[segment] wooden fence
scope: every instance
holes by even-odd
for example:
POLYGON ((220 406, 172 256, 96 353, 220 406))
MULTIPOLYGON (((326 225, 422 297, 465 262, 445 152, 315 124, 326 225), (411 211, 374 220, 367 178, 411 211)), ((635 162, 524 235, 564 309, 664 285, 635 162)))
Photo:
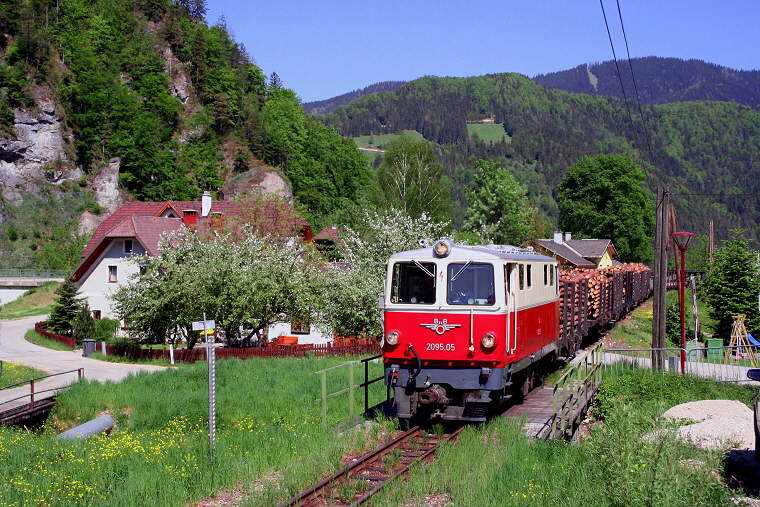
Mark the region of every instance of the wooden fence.
MULTIPOLYGON (((381 353, 380 342, 371 340, 356 340, 337 344, 330 343, 324 344, 295 344, 247 348, 217 348, 214 353, 217 359, 237 358, 246 359, 257 357, 270 358, 299 357, 305 357, 310 354, 318 357, 327 356, 377 354, 381 353)), ((152 349, 137 347, 110 345, 106 344, 106 354, 116 356, 127 357, 133 360, 148 360, 157 359, 170 360, 170 351, 166 349, 152 349)), ((205 346, 201 345, 193 349, 180 348, 174 349, 174 356, 175 362, 193 363, 197 361, 206 361, 206 353, 205 346)), ((46 322, 38 322, 35 326, 35 330, 40 334, 74 348, 74 339, 48 332, 46 322)), ((96 351, 102 351, 101 344, 97 342, 96 351)))
POLYGON ((47 331, 48 326, 47 322, 37 322, 35 325, 35 331, 42 336, 55 341, 63 344, 74 349, 76 345, 74 338, 67 337, 53 333, 47 331))

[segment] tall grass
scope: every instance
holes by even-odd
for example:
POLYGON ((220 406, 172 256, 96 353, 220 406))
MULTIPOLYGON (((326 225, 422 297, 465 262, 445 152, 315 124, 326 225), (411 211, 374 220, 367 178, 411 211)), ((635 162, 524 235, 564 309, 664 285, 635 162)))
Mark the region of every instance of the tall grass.
MULTIPOLYGON (((344 435, 329 431, 329 427, 348 419, 347 397, 330 399, 327 428, 322 428, 320 405, 314 402, 321 390, 316 371, 345 362, 347 358, 310 358, 271 360, 226 360, 217 362, 217 439, 214 466, 209 461, 207 368, 203 362, 153 374, 141 373, 116 384, 81 381, 60 395, 52 417, 44 431, 38 434, 0 428, 0 496, 7 506, 35 505, 185 506, 220 491, 242 485, 254 505, 275 505, 342 466, 343 454, 373 446, 379 432, 377 427, 363 431, 355 430, 344 435), (82 442, 59 441, 52 434, 88 420, 107 410, 117 421, 111 437, 95 437, 82 442)), ((347 387, 345 376, 338 370, 327 379, 329 393, 347 387)), ((385 391, 379 385, 373 392, 373 403, 379 402, 385 391)), ((362 408, 357 396, 357 413, 362 408)))

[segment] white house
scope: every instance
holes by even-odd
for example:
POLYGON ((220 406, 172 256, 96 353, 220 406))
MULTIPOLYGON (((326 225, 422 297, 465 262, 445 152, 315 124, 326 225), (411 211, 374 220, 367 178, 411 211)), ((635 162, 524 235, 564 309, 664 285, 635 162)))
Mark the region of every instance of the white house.
MULTIPOLYGON (((87 300, 94 318, 116 318, 108 296, 128 281, 129 277, 141 268, 128 260, 134 255, 147 254, 153 256, 158 255, 158 244, 163 234, 172 232, 184 227, 198 225, 205 221, 213 227, 214 223, 238 211, 235 203, 228 201, 212 201, 210 193, 205 192, 200 202, 193 201, 127 202, 100 224, 84 251, 82 260, 75 270, 73 276, 80 288, 79 293, 87 300)), ((270 341, 282 336, 295 336, 298 343, 325 343, 332 340, 332 336, 327 336, 298 322, 283 322, 271 326, 269 330, 270 341)), ((314 236, 308 223, 298 217, 298 226, 305 241, 311 242, 314 236)))

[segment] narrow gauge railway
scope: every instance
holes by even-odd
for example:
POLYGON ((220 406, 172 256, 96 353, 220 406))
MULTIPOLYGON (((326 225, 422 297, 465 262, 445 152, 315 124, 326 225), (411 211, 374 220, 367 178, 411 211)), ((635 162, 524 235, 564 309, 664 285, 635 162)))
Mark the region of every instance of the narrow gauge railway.
POLYGON ((360 457, 344 468, 288 501, 284 506, 320 506, 351 506, 363 504, 385 484, 397 477, 407 474, 415 464, 428 461, 434 456, 438 444, 449 441, 455 441, 464 426, 460 426, 451 432, 438 435, 430 433, 418 426, 401 434, 374 450, 360 457))
POLYGON ((439 240, 431 247, 396 253, 389 258, 385 293, 380 297, 384 318, 384 373, 386 385, 392 390, 397 417, 408 420, 438 419, 442 420, 483 422, 506 400, 527 395, 543 372, 551 368, 553 363, 571 359, 591 331, 619 318, 646 299, 651 292, 651 273, 644 265, 622 265, 600 270, 560 273, 556 259, 538 254, 531 249, 504 245, 460 246, 448 240, 439 240))

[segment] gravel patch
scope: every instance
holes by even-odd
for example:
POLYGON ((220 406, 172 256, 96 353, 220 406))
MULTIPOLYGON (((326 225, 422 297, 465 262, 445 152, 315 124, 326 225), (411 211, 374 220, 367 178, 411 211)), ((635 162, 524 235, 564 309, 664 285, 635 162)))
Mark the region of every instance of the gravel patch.
POLYGON ((724 400, 702 400, 704 401, 690 402, 676 406, 663 413, 664 417, 672 419, 692 421, 695 423, 681 426, 678 434, 684 439, 702 448, 711 449, 740 449, 747 450, 754 449, 754 412, 740 401, 724 400))

